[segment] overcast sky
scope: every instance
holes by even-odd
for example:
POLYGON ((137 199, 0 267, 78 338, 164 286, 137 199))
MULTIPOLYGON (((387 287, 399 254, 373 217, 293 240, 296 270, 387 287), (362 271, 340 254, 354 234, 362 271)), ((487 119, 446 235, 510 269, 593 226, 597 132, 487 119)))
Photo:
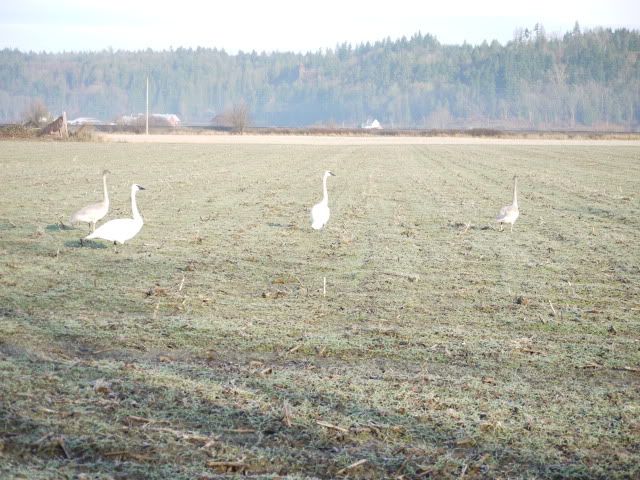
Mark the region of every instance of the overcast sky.
POLYGON ((451 44, 490 42, 495 39, 504 44, 512 39, 516 28, 531 28, 537 23, 543 24, 548 34, 565 34, 578 21, 582 29, 597 27, 640 29, 640 0, 532 0, 528 1, 480 0, 419 1, 397 0, 371 0, 367 1, 329 0, 310 1, 300 0, 233 0, 213 1, 175 0, 166 2, 162 0, 76 0, 44 1, 26 0, 4 1, 0 2, 0 48, 16 48, 23 51, 85 51, 112 48, 116 50, 163 49, 198 46, 223 49, 230 53, 239 51, 285 51, 306 52, 335 47, 339 43, 347 42, 352 44, 411 35, 419 31, 432 34, 442 43, 451 44))

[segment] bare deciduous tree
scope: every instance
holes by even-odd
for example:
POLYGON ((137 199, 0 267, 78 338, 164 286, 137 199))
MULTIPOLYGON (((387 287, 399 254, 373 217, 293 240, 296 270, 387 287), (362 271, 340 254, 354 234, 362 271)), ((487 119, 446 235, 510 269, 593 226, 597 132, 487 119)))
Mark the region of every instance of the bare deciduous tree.
POLYGON ((250 115, 248 106, 243 100, 227 108, 221 113, 215 116, 211 121, 215 126, 228 128, 235 132, 243 133, 250 122, 250 115))
POLYGON ((45 104, 40 100, 34 100, 29 106, 26 110, 23 115, 25 124, 29 124, 35 127, 40 127, 50 122, 52 117, 45 104))
POLYGON ((241 101, 235 104, 234 104, 230 112, 230 123, 233 130, 242 134, 247 126, 249 125, 250 119, 249 109, 247 105, 244 101, 241 101))

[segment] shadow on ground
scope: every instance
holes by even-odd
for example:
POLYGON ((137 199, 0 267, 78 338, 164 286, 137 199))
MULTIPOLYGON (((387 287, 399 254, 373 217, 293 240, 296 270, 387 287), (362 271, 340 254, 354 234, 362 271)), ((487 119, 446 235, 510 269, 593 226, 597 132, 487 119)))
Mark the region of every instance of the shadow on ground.
POLYGON ((77 248, 100 249, 105 249, 110 248, 103 243, 90 241, 91 240, 84 240, 81 244, 80 240, 69 240, 64 243, 64 246, 68 248, 77 248))

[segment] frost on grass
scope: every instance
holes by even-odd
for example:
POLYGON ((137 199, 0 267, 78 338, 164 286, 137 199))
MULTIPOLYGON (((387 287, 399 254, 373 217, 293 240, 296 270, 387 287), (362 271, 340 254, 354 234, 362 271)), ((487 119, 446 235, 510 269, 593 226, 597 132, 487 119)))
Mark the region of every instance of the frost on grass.
MULTIPOLYGON (((469 478, 530 477, 633 478, 638 469, 638 361, 637 344, 640 265, 633 246, 640 243, 637 199, 638 147, 480 145, 155 145, 71 143, 57 150, 42 142, 4 142, 0 151, 5 195, 0 230, 0 406, 0 476, 34 478, 214 478, 239 476, 309 478, 469 478), (107 167, 121 178, 158 186, 139 202, 146 222, 141 234, 115 256, 109 249, 77 248, 78 231, 49 227, 74 207, 87 174, 107 167), (317 196, 314 174, 320 167, 341 170, 332 187, 332 227, 316 236, 308 227, 308 209, 317 196), (500 234, 491 222, 515 172, 520 174, 521 217, 513 234, 500 234)), ((128 209, 126 195, 120 199, 114 182, 114 208, 128 209)))

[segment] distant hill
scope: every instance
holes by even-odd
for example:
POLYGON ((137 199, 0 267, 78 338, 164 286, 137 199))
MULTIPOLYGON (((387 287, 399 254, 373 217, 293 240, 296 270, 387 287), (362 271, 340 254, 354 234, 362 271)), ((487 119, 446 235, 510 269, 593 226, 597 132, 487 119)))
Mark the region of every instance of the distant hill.
POLYGON ((0 122, 20 121, 31 103, 40 99, 55 116, 66 109, 68 118, 95 117, 109 122, 124 114, 136 114, 145 110, 145 77, 149 75, 151 112, 177 114, 184 123, 205 123, 241 101, 249 107, 253 126, 357 126, 375 118, 385 127, 412 128, 450 128, 481 127, 551 129, 606 129, 637 130, 640 126, 640 32, 625 30, 595 29, 582 32, 577 26, 561 38, 549 38, 541 26, 519 32, 509 44, 443 45, 430 35, 417 34, 412 37, 357 45, 342 44, 326 51, 305 54, 241 52, 232 56, 221 50, 201 48, 166 51, 111 51, 53 54, 20 52, 6 49, 0 52, 0 122))

